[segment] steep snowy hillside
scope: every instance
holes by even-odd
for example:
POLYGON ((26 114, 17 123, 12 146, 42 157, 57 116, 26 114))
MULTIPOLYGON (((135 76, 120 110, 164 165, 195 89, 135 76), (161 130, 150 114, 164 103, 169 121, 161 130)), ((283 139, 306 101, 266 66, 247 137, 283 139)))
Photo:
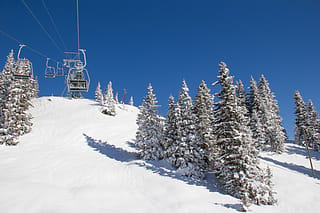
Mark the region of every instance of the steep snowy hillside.
MULTIPOLYGON (((95 102, 83 99, 77 100, 55 97, 43 97, 33 101, 33 131, 20 139, 21 143, 16 147, 0 146, 0 212, 121 212, 125 213, 130 212, 172 212, 176 213, 195 212, 237 212, 242 204, 239 200, 220 192, 216 186, 211 174, 207 181, 196 182, 190 179, 182 177, 176 174, 173 169, 164 162, 157 162, 137 160, 133 146, 133 139, 135 135, 137 108, 125 105, 125 109, 117 108, 117 117, 112 117, 104 115, 99 112, 100 108, 95 102)), ((312 179, 309 167, 309 162, 304 149, 293 144, 286 144, 287 152, 281 155, 262 153, 261 160, 263 166, 269 165, 274 175, 273 181, 278 204, 274 206, 250 206, 252 212, 316 212, 320 207, 320 153, 312 153, 314 166, 316 170, 317 179, 312 179)))

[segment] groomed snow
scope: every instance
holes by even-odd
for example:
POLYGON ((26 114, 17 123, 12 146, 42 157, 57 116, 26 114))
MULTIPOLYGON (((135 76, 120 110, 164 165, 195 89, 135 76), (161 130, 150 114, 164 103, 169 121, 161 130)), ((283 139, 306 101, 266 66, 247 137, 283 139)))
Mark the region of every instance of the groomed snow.
MULTIPOLYGON (((137 127, 135 123, 138 110, 134 107, 126 105, 124 109, 117 107, 117 116, 113 117, 107 116, 99 112, 100 108, 94 101, 84 99, 74 100, 57 97, 41 97, 33 101, 32 113, 34 126, 32 132, 20 138, 21 143, 16 146, 0 146, 0 212, 33 212, 107 212, 118 213, 137 212, 141 213, 172 212, 176 213, 199 212, 235 212, 239 210, 241 205, 240 201, 228 195, 221 193, 210 174, 208 181, 198 182, 179 176, 167 163, 137 160, 133 146, 133 141, 137 127)), ((314 166, 316 170, 317 179, 312 179, 308 160, 304 149, 289 142, 286 146, 287 151, 282 155, 267 153, 261 153, 261 161, 263 166, 269 165, 274 175, 273 181, 278 204, 274 206, 250 206, 251 212, 317 212, 320 208, 320 154, 312 152, 314 166)))

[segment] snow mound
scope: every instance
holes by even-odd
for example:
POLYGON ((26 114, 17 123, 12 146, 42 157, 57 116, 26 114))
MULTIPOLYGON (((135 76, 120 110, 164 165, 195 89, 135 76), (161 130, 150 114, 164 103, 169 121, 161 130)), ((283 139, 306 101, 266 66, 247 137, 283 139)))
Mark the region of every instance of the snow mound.
MULTIPOLYGON (((241 210, 241 202, 237 199, 220 192, 214 180, 213 176, 209 174, 207 180, 197 181, 181 176, 165 161, 147 161, 137 160, 133 141, 137 128, 136 124, 137 108, 129 105, 117 105, 117 116, 108 116, 101 113, 101 107, 93 101, 84 99, 74 100, 57 97, 42 97, 32 101, 34 107, 30 110, 33 116, 33 128, 32 132, 20 138, 19 146, 0 146, 0 212, 124 212, 173 212, 177 213, 194 212, 235 212, 241 210)), ((314 212, 320 208, 319 196, 320 192, 320 153, 311 152, 317 178, 313 179, 306 153, 302 147, 288 143, 284 155, 274 155, 270 153, 262 153, 260 157, 263 166, 269 165, 274 175, 273 181, 278 204, 274 206, 250 206, 252 212, 314 212)))

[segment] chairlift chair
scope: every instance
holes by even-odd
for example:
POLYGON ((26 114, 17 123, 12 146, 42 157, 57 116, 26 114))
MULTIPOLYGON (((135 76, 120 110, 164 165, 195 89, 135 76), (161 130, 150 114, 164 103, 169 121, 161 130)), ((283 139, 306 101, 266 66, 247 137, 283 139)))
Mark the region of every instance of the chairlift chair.
POLYGON ((33 77, 33 68, 32 64, 29 60, 24 58, 22 59, 20 59, 20 55, 22 48, 26 46, 27 45, 21 44, 19 45, 19 50, 18 52, 16 64, 16 68, 13 74, 14 78, 17 79, 28 79, 33 77))
POLYGON ((73 67, 69 68, 68 76, 67 77, 67 81, 68 91, 72 98, 73 97, 80 97, 82 92, 88 92, 90 81, 89 75, 87 69, 85 68, 86 66, 86 57, 85 53, 83 49, 78 49, 82 52, 84 59, 84 65, 80 59, 75 61, 73 67))
POLYGON ((59 64, 60 66, 60 62, 57 62, 56 73, 55 71, 55 76, 65 76, 65 73, 62 65, 62 63, 60 67, 59 64))
POLYGON ((55 68, 51 66, 49 66, 49 62, 50 58, 47 58, 45 72, 45 78, 54 78, 55 76, 55 68))

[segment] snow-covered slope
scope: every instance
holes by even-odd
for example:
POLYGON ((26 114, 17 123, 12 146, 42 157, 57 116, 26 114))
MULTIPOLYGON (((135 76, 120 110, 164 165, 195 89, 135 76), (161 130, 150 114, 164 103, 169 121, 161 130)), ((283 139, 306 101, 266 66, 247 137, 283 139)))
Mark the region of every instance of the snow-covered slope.
MULTIPOLYGON (((239 200, 220 192, 216 186, 212 175, 205 181, 197 182, 177 175, 172 168, 164 162, 147 162, 136 159, 133 144, 136 128, 135 122, 137 111, 136 107, 126 106, 125 110, 117 108, 117 117, 112 117, 104 115, 99 112, 100 108, 95 102, 88 100, 73 100, 55 97, 43 97, 33 101, 34 108, 31 109, 34 119, 33 131, 20 139, 21 143, 16 147, 0 146, 0 212, 120 212, 162 212, 184 213, 189 212, 235 212, 240 209, 241 204, 239 200)), ((309 167, 309 162, 304 149, 293 144, 286 144, 287 152, 281 155, 273 155, 269 153, 262 153, 261 160, 263 166, 269 165, 274 175, 274 188, 277 193, 278 204, 274 206, 250 206, 252 212, 317 212, 320 208, 320 153, 312 153, 314 165, 318 179, 312 179, 309 167)))

